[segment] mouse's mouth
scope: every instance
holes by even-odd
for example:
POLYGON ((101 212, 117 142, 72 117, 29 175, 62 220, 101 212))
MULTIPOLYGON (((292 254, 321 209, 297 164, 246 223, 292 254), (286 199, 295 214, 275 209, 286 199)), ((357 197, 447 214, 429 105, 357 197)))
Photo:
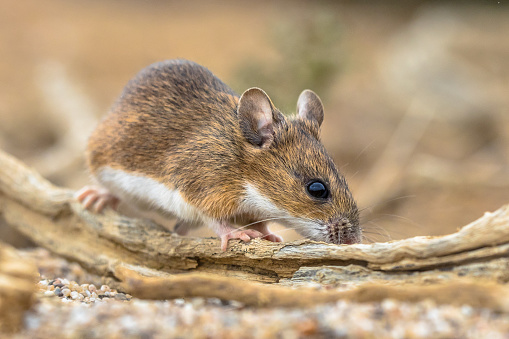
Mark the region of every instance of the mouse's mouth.
POLYGON ((355 234, 352 232, 348 232, 350 233, 345 233, 345 235, 340 238, 339 244, 348 244, 348 245, 352 244, 356 244, 361 242, 361 240, 360 231, 359 234, 355 234))

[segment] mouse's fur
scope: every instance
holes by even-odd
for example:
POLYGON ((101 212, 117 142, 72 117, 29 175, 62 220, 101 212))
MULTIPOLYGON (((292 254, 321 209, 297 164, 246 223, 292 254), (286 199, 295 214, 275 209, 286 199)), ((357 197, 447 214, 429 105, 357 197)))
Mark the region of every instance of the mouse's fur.
POLYGON ((337 243, 349 243, 360 242, 361 234, 357 207, 344 178, 339 172, 319 140, 319 128, 323 118, 323 108, 319 98, 312 91, 304 91, 299 99, 297 116, 286 118, 272 103, 264 91, 255 88, 246 91, 241 98, 204 67, 190 61, 174 60, 154 64, 144 69, 128 83, 115 105, 91 136, 88 147, 88 163, 94 177, 115 196, 141 209, 154 210, 163 215, 174 214, 189 226, 216 221, 225 222, 229 220, 248 222, 271 218, 280 218, 280 222, 313 239, 337 243), (327 200, 313 198, 306 191, 306 185, 313 179, 319 179, 329 186, 330 196, 327 200))

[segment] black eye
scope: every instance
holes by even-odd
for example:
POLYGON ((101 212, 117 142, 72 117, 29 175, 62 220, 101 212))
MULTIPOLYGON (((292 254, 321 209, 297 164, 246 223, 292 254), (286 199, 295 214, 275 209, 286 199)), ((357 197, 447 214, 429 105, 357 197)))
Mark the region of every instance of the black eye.
POLYGON ((315 198, 322 199, 327 199, 329 195, 329 191, 326 185, 323 183, 319 181, 312 181, 307 185, 306 189, 309 195, 310 195, 315 198))

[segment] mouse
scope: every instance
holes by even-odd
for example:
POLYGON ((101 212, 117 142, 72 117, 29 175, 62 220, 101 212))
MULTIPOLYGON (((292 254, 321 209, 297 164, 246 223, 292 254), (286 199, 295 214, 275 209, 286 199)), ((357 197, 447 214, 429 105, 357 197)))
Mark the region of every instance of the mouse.
POLYGON ((106 207, 116 209, 121 201, 134 210, 154 213, 161 218, 178 218, 174 230, 178 235, 186 235, 190 230, 203 226, 210 227, 221 240, 221 251, 227 251, 229 239, 239 239, 245 242, 258 238, 281 243, 283 238, 271 232, 268 226, 269 222, 276 222, 312 240, 336 244, 352 244, 362 242, 362 231, 359 221, 359 210, 346 181, 320 140, 320 128, 324 119, 324 109, 321 99, 312 90, 305 90, 298 96, 296 114, 284 115, 273 103, 265 91, 256 87, 247 89, 240 96, 205 67, 191 61, 179 59, 157 62, 143 69, 129 81, 116 101, 89 138, 86 154, 88 168, 95 183, 76 192, 75 197, 87 209, 99 213, 106 207))

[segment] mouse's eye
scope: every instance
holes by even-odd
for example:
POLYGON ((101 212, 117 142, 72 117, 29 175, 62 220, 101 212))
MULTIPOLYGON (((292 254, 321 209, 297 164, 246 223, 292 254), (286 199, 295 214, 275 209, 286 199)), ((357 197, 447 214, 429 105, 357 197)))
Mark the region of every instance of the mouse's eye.
POLYGON ((329 191, 326 185, 322 182, 317 180, 314 180, 309 183, 308 183, 306 187, 307 193, 311 196, 315 198, 322 199, 327 199, 329 196, 329 191))

